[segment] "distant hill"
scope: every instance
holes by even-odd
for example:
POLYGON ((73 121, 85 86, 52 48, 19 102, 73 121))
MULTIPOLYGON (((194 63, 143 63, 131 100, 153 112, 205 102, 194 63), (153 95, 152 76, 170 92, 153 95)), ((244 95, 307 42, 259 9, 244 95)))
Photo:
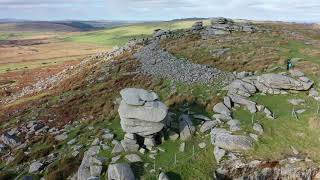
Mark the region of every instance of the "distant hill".
POLYGON ((4 19, 0 19, 0 32, 26 32, 30 31, 35 32, 72 32, 87 31, 100 29, 105 28, 110 28, 128 24, 132 24, 136 22, 116 21, 72 21, 74 20, 68 21, 28 21, 20 20, 4 19))

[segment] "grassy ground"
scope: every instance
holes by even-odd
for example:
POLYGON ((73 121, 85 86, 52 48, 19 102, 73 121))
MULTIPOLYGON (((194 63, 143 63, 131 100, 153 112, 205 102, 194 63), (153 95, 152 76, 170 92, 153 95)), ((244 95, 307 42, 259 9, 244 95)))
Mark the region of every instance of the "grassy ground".
MULTIPOLYGON (((151 35, 155 29, 164 29, 173 30, 187 28, 192 26, 195 21, 180 21, 176 22, 170 22, 152 23, 148 23, 114 28, 106 30, 99 31, 86 33, 69 37, 65 39, 69 41, 80 42, 91 43, 104 45, 107 47, 121 46, 125 44, 129 40, 133 38, 138 38, 147 37, 151 35)), ((206 21, 207 25, 209 23, 206 21)))

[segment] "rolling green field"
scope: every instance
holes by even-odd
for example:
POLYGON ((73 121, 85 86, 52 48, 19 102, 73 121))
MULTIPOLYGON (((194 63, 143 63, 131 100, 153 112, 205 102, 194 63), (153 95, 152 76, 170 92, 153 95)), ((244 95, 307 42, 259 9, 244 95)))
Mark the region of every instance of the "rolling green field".
MULTIPOLYGON (((146 23, 142 24, 125 26, 104 30, 85 33, 65 38, 65 40, 69 41, 89 43, 96 43, 104 45, 107 47, 121 46, 125 44, 129 40, 133 38, 138 38, 147 37, 151 35, 155 29, 159 29, 174 30, 188 28, 192 26, 196 21, 179 21, 175 22, 170 22, 150 23, 146 23)), ((205 21, 205 24, 209 24, 209 21, 205 21)))

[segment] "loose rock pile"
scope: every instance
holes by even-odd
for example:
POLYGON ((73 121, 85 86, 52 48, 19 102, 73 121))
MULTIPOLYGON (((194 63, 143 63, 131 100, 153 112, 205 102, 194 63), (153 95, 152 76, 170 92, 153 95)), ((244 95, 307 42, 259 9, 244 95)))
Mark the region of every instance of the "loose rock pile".
POLYGON ((230 73, 226 73, 219 70, 215 68, 211 68, 205 65, 195 64, 183 59, 179 59, 167 52, 161 49, 158 42, 153 42, 140 50, 134 55, 141 63, 141 67, 140 71, 143 73, 153 75, 159 77, 167 78, 175 81, 179 81, 187 83, 204 83, 219 82, 224 81, 225 85, 233 79, 233 75, 230 73))

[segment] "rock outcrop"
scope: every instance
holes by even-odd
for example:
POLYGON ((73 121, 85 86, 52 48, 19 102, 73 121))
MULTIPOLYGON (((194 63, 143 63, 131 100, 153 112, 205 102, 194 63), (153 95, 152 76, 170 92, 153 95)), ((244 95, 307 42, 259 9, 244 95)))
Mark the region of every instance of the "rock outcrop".
POLYGON ((245 151, 250 149, 253 145, 252 139, 248 137, 241 135, 232 135, 231 132, 227 131, 223 129, 213 129, 211 132, 211 143, 215 145, 216 146, 229 151, 245 151))
POLYGON ((319 179, 320 169, 316 167, 312 163, 299 159, 293 158, 290 158, 279 161, 260 161, 256 160, 246 163, 243 162, 239 159, 224 161, 226 162, 222 163, 215 173, 215 179, 219 180, 228 179, 304 179, 302 180, 309 179, 319 179))
POLYGON ((153 92, 149 92, 142 89, 128 88, 121 91, 120 93, 122 96, 122 100, 118 110, 121 120, 121 127, 126 133, 137 134, 141 136, 146 136, 154 134, 161 131, 164 126, 164 120, 168 112, 168 108, 162 102, 158 101, 158 96, 153 92))
POLYGON ((165 119, 168 113, 168 109, 165 104, 164 104, 158 100, 159 96, 155 93, 141 89, 132 88, 123 89, 120 93, 122 98, 118 111, 121 119, 121 126, 123 130, 126 134, 124 138, 121 142, 122 146, 126 152, 133 152, 138 151, 139 147, 136 135, 140 136, 144 138, 144 143, 148 149, 152 149, 152 147, 156 144, 154 140, 154 136, 158 133, 164 128, 165 124, 165 119))
POLYGON ((291 77, 279 74, 264 74, 262 75, 257 77, 256 85, 257 83, 257 88, 262 92, 273 94, 272 92, 276 92, 278 90, 294 90, 301 91, 308 90, 312 87, 313 83, 311 80, 303 78, 297 79, 291 78, 291 77))

